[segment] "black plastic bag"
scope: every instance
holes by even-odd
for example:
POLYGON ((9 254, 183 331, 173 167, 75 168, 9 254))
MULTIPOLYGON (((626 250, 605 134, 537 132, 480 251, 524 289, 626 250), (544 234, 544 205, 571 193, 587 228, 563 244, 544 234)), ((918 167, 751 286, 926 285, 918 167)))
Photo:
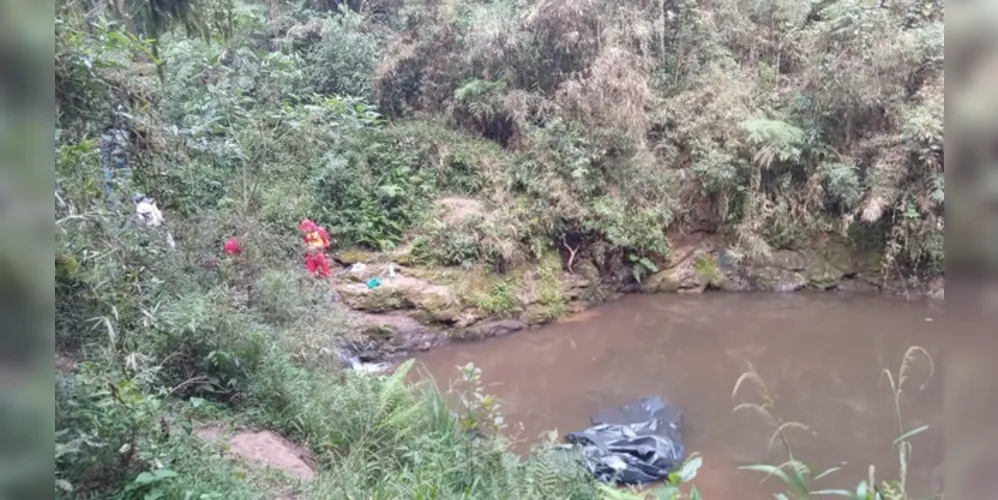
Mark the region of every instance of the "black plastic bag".
POLYGON ((567 441, 581 447, 586 467, 601 481, 621 484, 636 485, 659 481, 667 478, 669 473, 681 467, 685 456, 685 450, 681 436, 681 414, 675 406, 659 397, 649 397, 615 409, 603 411, 591 418, 593 427, 566 435, 567 441))

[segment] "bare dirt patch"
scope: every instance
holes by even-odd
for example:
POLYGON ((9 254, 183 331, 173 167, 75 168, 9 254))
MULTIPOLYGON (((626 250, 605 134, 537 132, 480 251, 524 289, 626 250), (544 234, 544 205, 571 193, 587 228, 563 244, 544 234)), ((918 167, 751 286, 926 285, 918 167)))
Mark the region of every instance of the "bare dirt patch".
POLYGON ((227 453, 236 458, 242 459, 257 465, 281 470, 292 476, 305 481, 311 481, 315 475, 313 464, 316 462, 309 451, 270 431, 264 430, 246 430, 231 432, 225 427, 211 426, 197 430, 196 435, 204 441, 217 445, 223 443, 227 453))

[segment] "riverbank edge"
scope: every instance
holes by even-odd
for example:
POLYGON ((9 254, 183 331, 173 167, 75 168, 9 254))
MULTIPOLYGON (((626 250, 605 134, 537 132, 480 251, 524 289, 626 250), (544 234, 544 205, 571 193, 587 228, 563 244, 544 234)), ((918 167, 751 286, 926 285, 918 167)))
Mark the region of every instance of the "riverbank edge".
POLYGON ((590 256, 565 261, 558 253, 531 266, 499 276, 476 269, 422 267, 408 264, 405 251, 378 254, 355 251, 340 252, 336 257, 343 267, 332 279, 333 300, 345 315, 353 333, 337 343, 340 358, 354 367, 369 363, 384 366, 452 342, 477 341, 533 329, 633 293, 747 293, 768 292, 791 293, 804 291, 859 294, 888 294, 912 299, 943 300, 945 280, 942 274, 926 279, 885 278, 879 253, 857 251, 843 241, 829 238, 813 241, 811 248, 778 250, 763 256, 749 257, 738 252, 722 238, 711 234, 697 234, 677 239, 669 258, 648 268, 637 269, 624 264, 599 270, 590 256))

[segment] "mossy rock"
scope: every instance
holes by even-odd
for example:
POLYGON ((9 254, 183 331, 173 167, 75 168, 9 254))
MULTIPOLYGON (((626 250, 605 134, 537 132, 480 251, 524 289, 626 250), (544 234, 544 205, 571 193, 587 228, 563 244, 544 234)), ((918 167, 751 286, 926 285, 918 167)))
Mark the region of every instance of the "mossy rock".
POLYGON ((371 291, 369 295, 371 299, 372 310, 385 311, 405 308, 411 305, 403 291, 390 288, 379 288, 371 291))
POLYGON ((595 282, 599 280, 600 276, 598 269, 591 259, 584 259, 574 264, 573 268, 573 272, 585 278, 591 282, 595 282))
POLYGON ((811 288, 825 289, 836 288, 848 277, 854 276, 867 267, 879 268, 880 255, 875 253, 872 257, 857 253, 848 241, 834 235, 822 237, 808 252, 808 264, 803 273, 811 288), (862 262, 866 258, 871 262, 862 262))
POLYGON ((810 287, 821 289, 827 289, 832 288, 838 285, 846 275, 851 274, 847 271, 844 271, 842 267, 819 256, 808 266, 804 273, 806 279, 810 287))
POLYGON ((334 258, 343 264, 350 265, 357 263, 369 263, 378 261, 378 254, 360 249, 344 249, 333 254, 334 258))
POLYGON ((557 308, 543 304, 533 304, 526 307, 522 315, 522 321, 529 325, 543 324, 548 323, 557 319, 563 315, 567 309, 563 307, 557 308))
POLYGON ((415 314, 419 317, 418 319, 424 322, 443 323, 452 323, 458 320, 461 313, 461 308, 458 302, 446 291, 441 289, 437 290, 427 290, 410 299, 418 310, 415 314))
POLYGON ((640 290, 645 293, 676 293, 682 291, 702 291, 706 284, 699 278, 694 262, 690 260, 688 260, 674 267, 660 271, 645 278, 640 285, 640 290))
POLYGON ((491 315, 508 313, 513 311, 521 305, 517 297, 522 281, 523 273, 500 275, 488 272, 484 269, 476 268, 463 273, 454 284, 454 291, 460 301, 467 305, 475 307, 484 311, 491 315), (513 276, 520 276, 520 280, 513 276))
MULTIPOLYGON (((847 275, 856 273, 859 267, 856 262, 855 253, 845 242, 835 242, 827 245, 817 254, 822 263, 835 269, 843 275, 847 275)), ((877 260, 879 268, 879 254, 877 260)))
POLYGON ((346 305, 354 309, 372 312, 384 312, 408 308, 412 306, 403 290, 390 287, 384 287, 373 289, 367 289, 365 285, 356 284, 338 289, 346 305))
POLYGON ((725 277, 713 256, 705 252, 700 252, 694 259, 694 267, 698 284, 720 288, 725 281, 725 277))
POLYGON ((362 328, 360 333, 364 336, 378 342, 384 342, 389 340, 396 335, 396 331, 392 326, 385 324, 377 324, 371 325, 362 328))
POLYGON ((747 277, 753 289, 765 291, 788 292, 801 290, 807 286, 808 281, 803 274, 785 269, 774 267, 757 267, 751 269, 747 277))
POLYGON ((395 260, 399 265, 406 266, 414 266, 420 263, 413 257, 411 253, 403 253, 395 256, 395 260))
POLYGON ((464 278, 466 272, 460 269, 437 267, 411 267, 400 271, 406 275, 439 284, 446 285, 459 284, 464 278))
POLYGON ((868 276, 879 276, 883 270, 883 253, 879 251, 868 251, 861 255, 858 260, 858 272, 868 276))
POLYGON ((747 265, 758 268, 773 268, 797 272, 805 270, 808 265, 808 257, 804 252, 782 249, 784 250, 777 250, 769 254, 755 257, 748 260, 747 265))

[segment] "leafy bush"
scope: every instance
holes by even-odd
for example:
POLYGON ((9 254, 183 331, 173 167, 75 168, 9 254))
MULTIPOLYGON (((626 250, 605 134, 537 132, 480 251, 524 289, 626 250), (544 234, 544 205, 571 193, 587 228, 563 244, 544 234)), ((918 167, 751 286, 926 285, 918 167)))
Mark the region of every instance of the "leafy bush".
POLYGON ((298 316, 302 309, 311 304, 302 300, 305 296, 302 290, 303 286, 302 279, 306 276, 287 269, 269 269, 264 271, 253 286, 252 306, 258 310, 263 320, 272 324, 282 324, 290 322, 298 316))
POLYGON ((410 155, 390 145, 372 143, 366 151, 353 153, 348 158, 335 153, 327 155, 323 162, 314 170, 310 181, 315 192, 321 218, 337 228, 347 244, 355 244, 378 250, 390 249, 400 242, 406 229, 417 219, 418 209, 428 201, 427 191, 429 186, 410 155))
POLYGON ((423 263, 470 268, 483 258, 481 227, 482 222, 480 218, 465 219, 455 225, 449 225, 439 221, 432 221, 427 224, 426 233, 419 236, 414 240, 411 252, 414 261, 423 263))
POLYGON ((326 20, 321 33, 321 38, 310 51, 309 58, 309 76, 317 93, 333 95, 348 95, 367 98, 372 96, 372 78, 378 55, 379 49, 376 39, 371 35, 361 31, 363 19, 352 13, 345 13, 326 20))
POLYGON ((491 315, 504 315, 508 314, 517 308, 519 304, 513 288, 513 283, 509 280, 498 280, 493 283, 490 289, 486 292, 477 292, 468 297, 470 301, 474 306, 491 315))

